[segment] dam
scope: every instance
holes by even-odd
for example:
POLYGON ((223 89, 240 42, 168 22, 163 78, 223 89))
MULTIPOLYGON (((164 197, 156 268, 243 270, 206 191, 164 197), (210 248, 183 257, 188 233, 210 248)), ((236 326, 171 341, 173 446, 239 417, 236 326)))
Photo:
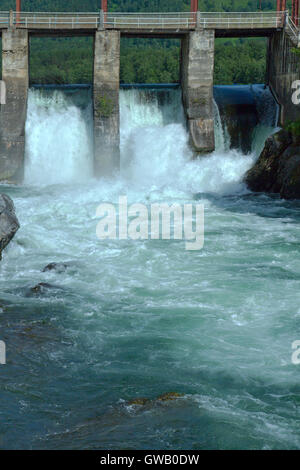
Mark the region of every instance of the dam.
POLYGON ((192 1, 191 13, 111 13, 107 11, 107 2, 103 1, 104 9, 94 13, 68 13, 0 12, 0 29, 2 37, 2 76, 6 89, 6 103, 1 105, 0 120, 0 181, 22 181, 24 170, 25 126, 29 81, 29 41, 31 37, 93 36, 94 40, 93 108, 94 156, 94 174, 99 177, 111 175, 120 165, 120 113, 119 109, 120 71, 120 37, 176 38, 181 40, 181 72, 180 80, 185 117, 191 146, 195 154, 211 153, 215 147, 214 124, 213 85, 215 39, 221 37, 267 37, 269 41, 267 60, 267 74, 266 81, 280 106, 280 123, 285 124, 299 116, 300 106, 292 103, 292 83, 300 77, 299 61, 292 50, 299 45, 298 10, 300 0, 295 0, 292 16, 286 11, 286 1, 278 0, 277 11, 245 13, 202 13, 197 10, 197 2, 192 1))
MULTIPOLYGON (((182 98, 182 84, 120 84, 117 90, 119 117, 112 123, 120 126, 120 168, 112 178, 94 178, 94 87, 89 75, 86 84, 55 85, 45 60, 50 85, 35 79, 26 90, 24 184, 1 184, 1 190, 14 200, 21 228, 3 254, 0 267, 0 339, 6 343, 6 364, 1 366, 0 444, 2 449, 93 450, 97 459, 102 449, 111 453, 118 449, 166 452, 176 450, 281 450, 300 449, 299 414, 299 367, 292 360, 294 342, 299 340, 300 221, 299 200, 285 200, 275 194, 251 192, 244 183, 244 176, 253 165, 267 137, 279 134, 277 124, 289 110, 275 101, 271 82, 267 87, 261 75, 256 75, 257 85, 213 85, 214 151, 195 159, 187 126, 187 110, 182 98), (118 238, 99 239, 96 232, 98 223, 97 206, 111 202, 117 210, 121 195, 128 197, 128 206, 138 203, 150 211, 153 205, 205 205, 205 243, 202 250, 187 251, 184 240, 122 239, 117 225, 118 238)), ((109 106, 102 101, 100 121, 109 124, 109 106)), ((11 138, 23 143, 21 139, 11 126, 11 138)), ((22 116, 10 101, 10 113, 22 116)), ((51 41, 31 41, 41 44, 43 51, 51 41)), ((280 100, 279 74, 275 85, 280 100)), ((73 54, 69 47, 64 56, 73 54)))

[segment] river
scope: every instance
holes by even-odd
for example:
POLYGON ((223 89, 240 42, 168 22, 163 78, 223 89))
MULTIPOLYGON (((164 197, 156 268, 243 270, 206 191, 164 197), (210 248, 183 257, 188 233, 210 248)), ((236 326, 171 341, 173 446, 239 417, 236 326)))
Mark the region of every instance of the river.
POLYGON ((30 90, 26 131, 26 160, 24 185, 0 185, 14 200, 21 228, 3 256, 0 272, 0 339, 7 343, 7 364, 0 367, 0 448, 12 449, 300 449, 299 416, 299 367, 291 363, 292 342, 300 339, 299 238, 300 202, 280 200, 278 196, 250 193, 243 184, 243 176, 256 159, 265 139, 276 127, 276 107, 264 87, 254 86, 239 90, 256 100, 255 117, 241 131, 251 142, 251 148, 241 150, 232 144, 224 114, 224 101, 229 91, 215 90, 215 118, 217 150, 212 154, 193 161, 184 124, 180 89, 122 89, 120 98, 121 118, 121 173, 110 179, 96 180, 92 177, 92 119, 91 92, 89 88, 44 89, 36 88, 30 90), (96 209, 101 202, 117 203, 120 195, 127 195, 129 202, 203 203, 205 207, 205 245, 201 251, 186 251, 184 240, 98 240, 96 209), (66 269, 41 272, 50 262, 67 263, 66 269), (171 392, 181 394, 176 400, 157 401, 159 395, 171 392), (140 398, 148 398, 142 406, 131 402, 140 398), (31 289, 39 283, 45 283, 38 289, 31 289))

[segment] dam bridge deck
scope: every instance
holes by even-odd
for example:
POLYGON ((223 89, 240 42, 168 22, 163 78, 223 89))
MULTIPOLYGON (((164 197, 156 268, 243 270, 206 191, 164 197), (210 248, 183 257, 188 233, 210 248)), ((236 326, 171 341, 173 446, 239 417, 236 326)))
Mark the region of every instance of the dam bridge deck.
POLYGON ((294 36, 299 38, 299 29, 292 22, 287 11, 278 12, 274 11, 268 12, 201 12, 193 13, 187 12, 165 13, 106 13, 101 10, 97 12, 86 13, 34 12, 0 12, 0 29, 14 28, 27 29, 31 34, 60 35, 58 34, 74 35, 82 33, 92 33, 99 29, 120 30, 122 35, 149 36, 157 36, 166 37, 179 36, 195 29, 214 29, 217 37, 228 36, 267 36, 288 26, 294 36))

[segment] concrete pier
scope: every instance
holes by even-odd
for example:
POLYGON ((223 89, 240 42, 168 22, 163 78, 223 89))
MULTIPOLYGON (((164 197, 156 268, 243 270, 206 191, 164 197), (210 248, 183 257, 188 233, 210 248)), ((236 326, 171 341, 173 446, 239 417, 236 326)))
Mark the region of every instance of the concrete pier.
POLYGON ((294 53, 295 45, 285 31, 274 33, 272 37, 269 40, 268 59, 267 68, 268 82, 276 98, 281 106, 280 124, 284 125, 291 121, 296 120, 300 118, 300 105, 294 104, 292 98, 292 96, 295 90, 292 85, 296 80, 300 80, 300 64, 299 55, 294 53))
POLYGON ((94 140, 95 176, 111 176, 120 166, 120 148, 119 97, 120 53, 120 31, 104 30, 95 32, 94 61, 94 140))
POLYGON ((190 142, 193 149, 198 153, 204 153, 213 151, 215 147, 214 134, 213 95, 214 52, 214 41, 215 35, 214 30, 203 30, 189 32, 182 40, 181 65, 181 79, 183 98, 183 102, 186 114, 190 136, 190 142))
POLYGON ((22 181, 25 149, 25 127, 27 104, 27 98, 29 81, 28 58, 28 30, 9 29, 2 32, 2 78, 6 86, 6 104, 1 104, 0 115, 0 180, 5 180, 13 182, 17 182, 22 181))

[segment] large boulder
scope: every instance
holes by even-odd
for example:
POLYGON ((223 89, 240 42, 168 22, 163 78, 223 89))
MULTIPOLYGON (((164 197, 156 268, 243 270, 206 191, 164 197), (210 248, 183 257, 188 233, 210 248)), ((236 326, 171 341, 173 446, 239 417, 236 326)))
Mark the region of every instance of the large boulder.
POLYGON ((279 193, 282 198, 289 199, 300 199, 300 144, 298 140, 292 137, 290 133, 284 130, 281 130, 268 138, 264 148, 259 158, 255 164, 247 173, 245 177, 245 181, 249 189, 258 192, 266 192, 279 193))
POLYGON ((280 194, 282 198, 287 199, 300 199, 300 144, 294 144, 289 147, 284 151, 279 160, 278 170, 277 175, 277 182, 280 194))
POLYGON ((0 260, 2 256, 2 251, 8 244, 12 239, 19 228, 19 223, 15 213, 15 209, 14 204, 10 197, 5 194, 0 194, 0 260))

